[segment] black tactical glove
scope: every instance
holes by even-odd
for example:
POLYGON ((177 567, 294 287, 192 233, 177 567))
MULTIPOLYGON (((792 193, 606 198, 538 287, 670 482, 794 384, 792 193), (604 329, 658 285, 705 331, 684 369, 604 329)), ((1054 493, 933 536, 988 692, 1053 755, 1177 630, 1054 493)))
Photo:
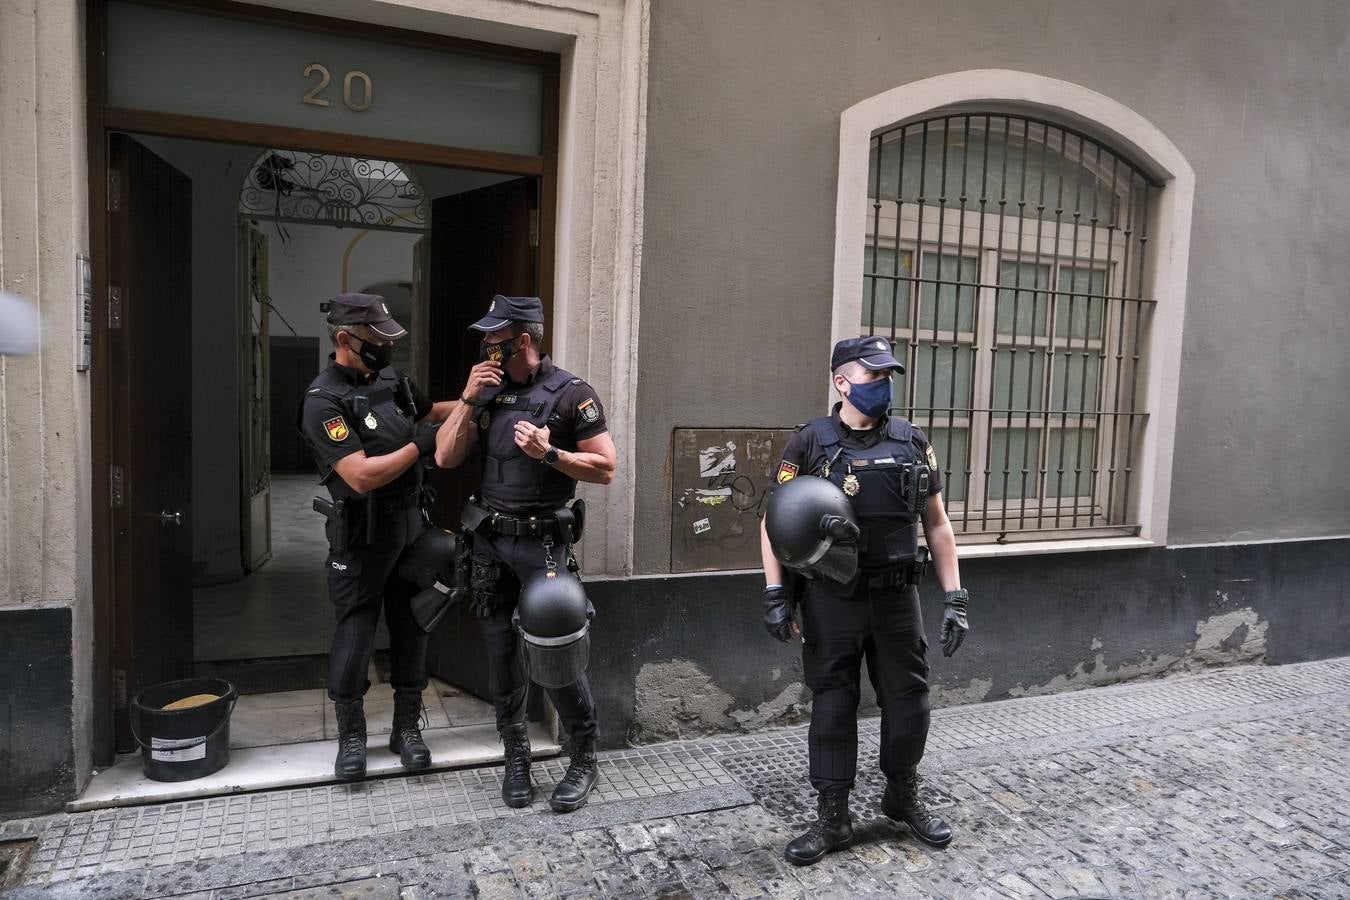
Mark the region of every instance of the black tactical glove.
POLYGON ((765 588, 763 620, 768 633, 780 641, 787 642, 792 639, 792 624, 796 611, 796 602, 790 591, 782 585, 772 585, 765 588))
POLYGON ((439 425, 425 425, 416 427, 411 443, 415 444, 419 452, 419 456, 428 456, 435 453, 436 445, 436 436, 439 425))
POLYGON ((962 643, 969 628, 967 620, 968 598, 968 591, 963 588, 945 593, 944 613, 940 631, 940 636, 943 646, 944 657, 951 657, 962 643))
POLYGON ((822 537, 829 537, 843 543, 852 543, 857 541, 860 536, 860 531, 857 525, 842 516, 836 515, 827 515, 821 518, 820 529, 822 537))

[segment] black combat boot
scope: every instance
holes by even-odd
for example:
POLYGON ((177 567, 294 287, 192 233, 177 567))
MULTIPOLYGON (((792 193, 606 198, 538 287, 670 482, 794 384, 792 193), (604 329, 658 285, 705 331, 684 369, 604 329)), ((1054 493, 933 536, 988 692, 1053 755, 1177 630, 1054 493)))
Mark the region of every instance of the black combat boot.
POLYGON ((500 733, 505 750, 505 770, 501 792, 502 800, 507 807, 522 808, 528 806, 533 800, 534 790, 531 778, 531 752, 527 730, 527 725, 522 723, 502 729, 500 733))
POLYGON ((888 818, 905 823, 916 838, 933 847, 944 847, 952 841, 952 830, 946 822, 929 811, 918 796, 918 778, 916 770, 909 770, 898 780, 889 780, 881 802, 882 811, 888 818))
POLYGON ((595 743, 593 738, 575 744, 570 757, 570 764, 563 778, 556 786, 550 798, 550 806, 556 812, 571 812, 584 805, 589 794, 599 779, 598 762, 595 755, 595 743))
POLYGON ((805 833, 791 841, 786 847, 785 857, 790 863, 800 866, 811 865, 823 858, 827 853, 848 847, 852 842, 854 834, 848 807, 849 788, 842 788, 818 793, 818 818, 805 833))
POLYGON ((430 767, 431 755, 420 731, 423 709, 421 692, 416 690, 395 690, 395 706, 389 746, 390 751, 400 755, 402 765, 407 769, 417 770, 430 767))
POLYGON ((335 701, 335 705, 339 745, 334 767, 335 776, 341 780, 355 780, 364 777, 366 770, 366 725, 362 698, 348 701, 335 701))

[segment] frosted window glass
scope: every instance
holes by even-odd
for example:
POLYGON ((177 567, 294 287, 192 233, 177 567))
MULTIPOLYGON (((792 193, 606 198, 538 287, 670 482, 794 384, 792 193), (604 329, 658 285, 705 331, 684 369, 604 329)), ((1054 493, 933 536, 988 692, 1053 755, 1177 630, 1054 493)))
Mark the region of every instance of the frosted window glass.
POLYGON ((112 1, 108 7, 108 103, 114 107, 181 114, 526 155, 542 154, 543 70, 537 65, 470 56, 175 9, 112 1), (325 108, 302 101, 322 81, 318 72, 305 77, 305 68, 314 62, 325 65, 332 80, 316 97, 329 103, 325 108), (371 93, 367 99, 362 78, 353 76, 351 92, 355 106, 371 101, 366 111, 354 111, 344 101, 344 82, 354 70, 370 77, 371 93))

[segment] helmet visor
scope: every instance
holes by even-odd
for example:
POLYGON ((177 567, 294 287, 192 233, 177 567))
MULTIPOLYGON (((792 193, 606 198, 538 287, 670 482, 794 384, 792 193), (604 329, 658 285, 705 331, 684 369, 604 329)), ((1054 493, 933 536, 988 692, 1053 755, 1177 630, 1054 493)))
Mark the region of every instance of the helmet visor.
POLYGON ((565 644, 543 645, 532 642, 528 635, 523 635, 520 642, 522 662, 529 679, 546 688, 561 688, 575 683, 585 672, 589 663, 590 635, 588 627, 577 639, 565 644))
POLYGON ((858 569, 858 556, 857 545, 852 543, 845 544, 830 540, 828 549, 814 564, 813 568, 824 578, 843 584, 847 583, 853 579, 858 569))

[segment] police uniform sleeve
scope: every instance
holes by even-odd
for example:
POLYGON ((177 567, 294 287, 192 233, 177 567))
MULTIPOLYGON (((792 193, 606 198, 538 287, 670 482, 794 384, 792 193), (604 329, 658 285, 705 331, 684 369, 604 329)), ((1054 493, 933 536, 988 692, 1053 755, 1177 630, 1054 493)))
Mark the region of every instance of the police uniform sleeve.
POLYGON ((426 417, 430 412, 435 402, 424 392, 420 388, 415 381, 409 378, 408 383, 411 389, 415 412, 415 419, 419 421, 426 417))
POLYGON ((305 398, 302 419, 302 434, 309 445, 317 463, 322 467, 331 466, 334 462, 363 448, 345 412, 335 400, 321 395, 311 394, 305 398))
POLYGON ((782 484, 799 475, 811 474, 806 469, 806 463, 808 447, 808 440, 803 429, 799 427, 788 439, 778 466, 774 474, 774 484, 782 484))
POLYGON ((587 383, 578 379, 579 383, 574 382, 565 389, 565 394, 559 404, 559 412, 565 420, 571 422, 573 438, 577 441, 586 440, 608 431, 607 423, 602 404, 595 390, 587 383))
POLYGON ((941 468, 935 452, 925 433, 916 427, 913 429, 914 440, 925 460, 930 472, 929 489, 929 496, 941 493, 943 486, 941 468))

